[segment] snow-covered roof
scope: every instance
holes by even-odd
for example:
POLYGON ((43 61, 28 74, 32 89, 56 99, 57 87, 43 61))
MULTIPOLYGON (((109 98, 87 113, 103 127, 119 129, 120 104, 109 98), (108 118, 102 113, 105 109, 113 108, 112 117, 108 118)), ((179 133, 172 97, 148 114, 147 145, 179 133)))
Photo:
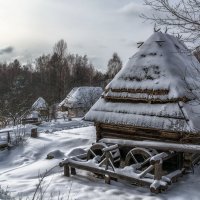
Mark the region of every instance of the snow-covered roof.
POLYGON ((41 97, 39 97, 34 103, 32 106, 32 109, 35 110, 42 110, 47 108, 48 106, 45 100, 41 97))
POLYGON ((161 129, 163 130, 185 132, 200 132, 200 75, 200 64, 183 43, 177 38, 173 36, 159 32, 155 32, 146 42, 143 43, 138 52, 131 57, 128 62, 107 86, 102 97, 91 109, 86 115, 84 119, 104 123, 126 125, 140 127, 161 129))
POLYGON ((90 87, 84 86, 86 87, 77 87, 73 88, 67 96, 59 105, 59 107, 64 106, 64 107, 75 108, 87 107, 87 108, 92 106, 99 98, 103 92, 102 88, 100 87, 90 87))

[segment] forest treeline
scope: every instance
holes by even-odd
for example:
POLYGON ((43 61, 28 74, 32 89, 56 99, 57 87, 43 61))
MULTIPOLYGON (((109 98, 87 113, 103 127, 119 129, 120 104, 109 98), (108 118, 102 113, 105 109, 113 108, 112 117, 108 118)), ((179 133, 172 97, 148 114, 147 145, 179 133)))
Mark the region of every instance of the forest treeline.
POLYGON ((75 55, 67 52, 67 43, 63 40, 59 40, 53 48, 52 54, 44 55, 37 58, 33 64, 21 64, 17 59, 9 63, 0 63, 0 117, 11 117, 22 114, 25 110, 30 108, 34 101, 39 97, 43 97, 47 102, 50 105, 57 103, 64 99, 69 91, 74 87, 83 86, 96 86, 105 87, 105 84, 122 68, 122 63, 117 53, 114 53, 112 58, 108 62, 108 68, 106 73, 103 73, 95 68, 94 65, 89 62, 87 55, 82 56, 77 54, 75 55))
MULTIPOLYGON (((106 74, 96 69, 95 66, 89 62, 87 55, 82 56, 77 54, 72 54, 67 51, 67 44, 64 40, 60 40, 54 45, 52 53, 47 55, 43 55, 35 59, 35 61, 31 64, 22 64, 17 59, 8 63, 0 63, 0 122, 2 117, 5 118, 10 118, 14 119, 18 117, 25 111, 30 108, 34 101, 39 97, 43 97, 50 106, 63 100, 72 88, 82 86, 99 86, 103 88, 115 75, 122 67, 122 62, 117 53, 114 53, 108 62, 106 74)), ((200 48, 194 52, 194 54, 200 62, 200 48)))

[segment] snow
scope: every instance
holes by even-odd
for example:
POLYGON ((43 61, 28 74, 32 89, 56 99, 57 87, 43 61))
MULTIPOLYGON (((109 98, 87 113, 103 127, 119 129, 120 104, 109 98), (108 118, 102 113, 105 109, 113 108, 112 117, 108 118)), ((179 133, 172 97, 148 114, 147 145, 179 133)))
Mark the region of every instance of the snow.
MULTIPOLYGON (((169 97, 172 98, 182 97, 186 95, 188 98, 187 82, 191 89, 195 89, 194 81, 197 81, 198 85, 200 84, 199 82, 200 78, 195 74, 200 72, 196 71, 200 66, 196 58, 192 56, 190 52, 185 45, 176 38, 170 35, 161 33, 162 32, 156 32, 142 45, 137 53, 133 56, 132 56, 127 64, 117 75, 111 82, 107 87, 107 89, 145 89, 156 90, 160 89, 169 90, 169 97), (155 41, 164 41, 161 46, 155 41)), ((191 93, 189 97, 191 99, 191 93)))
POLYGON ((114 125, 125 125, 149 128, 155 128, 160 130, 173 131, 188 133, 200 133, 200 64, 183 43, 173 36, 159 32, 156 32, 142 45, 137 53, 131 57, 127 63, 107 86, 102 96, 85 116, 85 120, 98 122, 101 123, 108 123, 114 125))
POLYGON ((34 110, 46 109, 47 108, 47 104, 45 100, 41 97, 40 97, 33 103, 32 108, 34 110))
MULTIPOLYGON (((30 112, 30 114, 26 116, 27 119, 32 118, 38 118, 39 116, 39 112, 37 111, 34 111, 30 112)), ((43 108, 43 107, 42 106, 42 108, 43 108)))
POLYGON ((101 87, 88 87, 84 86, 86 87, 79 87, 73 88, 69 94, 67 96, 59 105, 59 107, 63 106, 68 107, 82 107, 89 106, 91 107, 98 99, 99 98, 103 91, 101 87))
POLYGON ((160 162, 169 156, 168 155, 168 154, 164 152, 160 153, 152 157, 151 156, 150 162, 158 162, 159 161, 160 162))
POLYGON ((88 118, 93 121, 96 122, 110 124, 116 124, 133 126, 140 127, 147 127, 152 128, 165 130, 185 132, 185 131, 190 132, 191 130, 185 120, 179 119, 172 119, 174 118, 167 119, 164 117, 151 116, 147 116, 132 114, 121 113, 111 112, 106 112, 106 115, 104 111, 98 111, 98 115, 95 111, 91 110, 89 115, 86 114, 85 118, 88 119, 88 118), (95 116, 94 118, 92 117, 95 116))
POLYGON ((168 116, 176 118, 184 119, 184 117, 182 113, 179 108, 179 106, 175 103, 168 103, 164 105, 162 104, 154 104, 138 103, 137 106, 133 106, 133 104, 131 103, 124 103, 124 104, 117 102, 108 102, 106 101, 102 98, 100 98, 98 102, 93 106, 92 110, 97 111, 104 111, 108 112, 125 113, 142 115, 153 115, 163 117, 168 117, 168 116))
MULTIPOLYGON (((5 189, 8 187, 8 191, 10 191, 12 196, 19 197, 20 194, 31 197, 38 183, 38 175, 59 164, 65 157, 85 152, 95 140, 95 127, 93 126, 56 131, 52 133, 45 133, 45 131, 51 129, 51 125, 58 128, 63 129, 66 122, 59 121, 57 122, 43 124, 43 127, 39 127, 40 133, 39 138, 36 139, 30 138, 22 145, 9 150, 0 151, 0 186, 5 189), (59 152, 59 156, 50 160, 46 159, 47 154, 51 153, 59 152)), ((159 200, 163 199, 176 200, 186 200, 190 199, 195 200, 199 200, 200 174, 200 168, 195 168, 195 174, 186 175, 176 183, 169 187, 169 189, 161 194, 155 195, 150 193, 148 188, 137 187, 124 182, 119 182, 111 181, 111 185, 106 185, 102 179, 98 179, 92 174, 88 172, 78 170, 76 175, 68 178, 63 176, 63 168, 55 167, 44 180, 44 187, 47 186, 47 192, 44 199, 49 199, 49 195, 52 194, 54 199, 58 199, 57 196, 59 192, 63 199, 68 199, 85 200, 91 199, 96 200, 114 199, 125 200, 139 199, 142 200, 159 200)))
POLYGON ((169 150, 172 151, 181 152, 198 153, 199 155, 200 151, 200 145, 186 144, 178 144, 167 142, 152 141, 146 140, 141 141, 131 140, 113 139, 108 138, 104 138, 99 141, 102 142, 112 144, 116 144, 116 143, 120 145, 120 146, 137 147, 135 146, 139 147, 153 149, 169 151, 169 150))
POLYGON ((132 103, 123 103, 104 101, 106 99, 100 98, 97 102, 85 116, 84 118, 87 120, 100 122, 104 123, 119 124, 137 126, 144 126, 152 128, 167 129, 173 131, 179 130, 180 131, 190 131, 191 129, 185 120, 185 117, 181 111, 178 104, 176 103, 157 104, 153 104, 137 103, 137 105, 133 105, 132 103))

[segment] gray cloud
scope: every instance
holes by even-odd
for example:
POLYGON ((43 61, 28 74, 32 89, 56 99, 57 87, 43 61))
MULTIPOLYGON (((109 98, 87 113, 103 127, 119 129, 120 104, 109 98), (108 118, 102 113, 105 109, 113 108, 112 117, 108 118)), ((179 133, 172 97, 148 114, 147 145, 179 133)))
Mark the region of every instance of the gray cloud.
POLYGON ((6 0, 0 7, 0 21, 2 27, 1 31, 0 44, 1 47, 7 44, 12 44, 15 48, 13 52, 13 48, 0 48, 0 55, 1 61, 7 61, 15 57, 19 56, 20 61, 33 59, 43 54, 47 54, 52 52, 52 47, 61 37, 68 43, 68 52, 83 55, 87 54, 92 63, 96 66, 102 67, 102 71, 106 68, 108 60, 112 57, 113 52, 117 52, 123 61, 124 63, 137 50, 136 45, 137 41, 145 40, 153 31, 152 25, 142 24, 142 19, 138 17, 139 13, 145 13, 148 8, 142 5, 143 1, 139 0, 78 0, 74 1, 68 0, 42 0, 33 0, 35 1, 27 0, 6 0), (5 16, 6 20, 1 17, 1 15, 5 16), (12 31, 13 27, 16 27, 14 32, 12 31), (19 10, 15 8, 19 6, 19 10))
POLYGON ((149 8, 149 7, 143 5, 135 2, 131 2, 127 4, 126 4, 120 8, 117 12, 120 14, 125 15, 129 17, 133 16, 132 17, 141 15, 141 13, 149 13, 152 11, 149 8))
POLYGON ((107 46, 102 44, 103 45, 99 45, 97 46, 101 49, 104 49, 109 48, 107 46))
POLYGON ((10 46, 0 49, 0 55, 7 54, 9 54, 13 52, 14 48, 11 46, 10 46))

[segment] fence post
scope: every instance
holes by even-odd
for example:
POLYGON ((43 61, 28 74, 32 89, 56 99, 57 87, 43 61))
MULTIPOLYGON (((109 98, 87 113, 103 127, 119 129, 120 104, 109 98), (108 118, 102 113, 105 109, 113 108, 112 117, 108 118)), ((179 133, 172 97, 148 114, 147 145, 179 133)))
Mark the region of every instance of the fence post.
POLYGON ((11 143, 11 139, 9 131, 8 130, 7 137, 7 143, 11 143))

